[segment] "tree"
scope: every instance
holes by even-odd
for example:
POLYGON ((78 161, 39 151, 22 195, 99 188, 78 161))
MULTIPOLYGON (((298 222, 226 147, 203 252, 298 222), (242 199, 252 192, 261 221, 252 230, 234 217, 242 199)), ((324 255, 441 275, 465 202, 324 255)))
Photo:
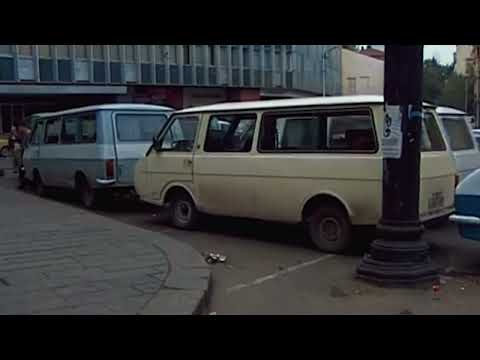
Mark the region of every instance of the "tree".
POLYGON ((442 93, 443 88, 445 79, 445 73, 442 69, 442 66, 434 59, 429 59, 424 62, 423 87, 423 95, 425 100, 429 102, 436 103, 439 99, 442 93))
POLYGON ((447 79, 446 79, 442 93, 439 99, 439 104, 454 107, 460 109, 464 109, 465 105, 465 77, 459 75, 454 72, 453 71, 447 79))

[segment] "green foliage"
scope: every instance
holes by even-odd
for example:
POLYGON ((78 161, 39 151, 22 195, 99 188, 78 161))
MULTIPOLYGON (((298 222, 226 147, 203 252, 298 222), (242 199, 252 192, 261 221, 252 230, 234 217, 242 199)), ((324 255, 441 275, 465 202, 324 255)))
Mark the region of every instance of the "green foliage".
MULTIPOLYGON (((423 96, 425 101, 434 103, 435 104, 455 107, 463 110, 465 106, 465 85, 466 81, 465 77, 459 75, 454 72, 454 64, 448 65, 440 65, 434 57, 433 59, 429 59, 424 62, 423 87, 423 96)), ((473 90, 472 86, 469 86, 468 91, 469 105, 473 97, 473 90)))

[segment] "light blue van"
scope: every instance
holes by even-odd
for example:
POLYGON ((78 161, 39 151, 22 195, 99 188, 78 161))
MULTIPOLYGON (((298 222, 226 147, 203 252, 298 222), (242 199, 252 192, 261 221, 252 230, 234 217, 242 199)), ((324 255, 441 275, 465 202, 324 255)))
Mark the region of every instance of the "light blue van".
POLYGON ((153 137, 162 129, 173 109, 161 106, 140 104, 106 104, 37 115, 32 125, 31 137, 23 157, 23 173, 25 181, 31 183, 38 195, 43 196, 49 187, 66 188, 75 189, 79 194, 84 205, 88 208, 95 207, 99 202, 114 192, 130 192, 134 190, 133 177, 134 166, 137 160, 144 156, 152 142, 153 137))

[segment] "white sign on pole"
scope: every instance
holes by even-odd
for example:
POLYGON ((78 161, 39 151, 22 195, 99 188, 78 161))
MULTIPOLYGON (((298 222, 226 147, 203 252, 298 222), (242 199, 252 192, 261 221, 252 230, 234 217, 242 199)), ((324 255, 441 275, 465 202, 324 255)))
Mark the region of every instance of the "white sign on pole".
POLYGON ((401 115, 400 106, 394 106, 386 105, 385 119, 384 124, 384 130, 382 140, 382 147, 383 157, 387 159, 398 159, 401 157, 402 149, 402 131, 401 127, 402 123, 402 117, 401 115))

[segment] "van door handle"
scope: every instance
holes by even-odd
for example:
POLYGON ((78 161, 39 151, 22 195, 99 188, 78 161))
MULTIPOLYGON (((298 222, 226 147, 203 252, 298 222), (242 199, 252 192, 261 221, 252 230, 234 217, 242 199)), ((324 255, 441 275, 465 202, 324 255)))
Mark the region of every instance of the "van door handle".
POLYGON ((193 161, 189 159, 185 159, 184 162, 185 167, 191 167, 193 163, 193 161))

